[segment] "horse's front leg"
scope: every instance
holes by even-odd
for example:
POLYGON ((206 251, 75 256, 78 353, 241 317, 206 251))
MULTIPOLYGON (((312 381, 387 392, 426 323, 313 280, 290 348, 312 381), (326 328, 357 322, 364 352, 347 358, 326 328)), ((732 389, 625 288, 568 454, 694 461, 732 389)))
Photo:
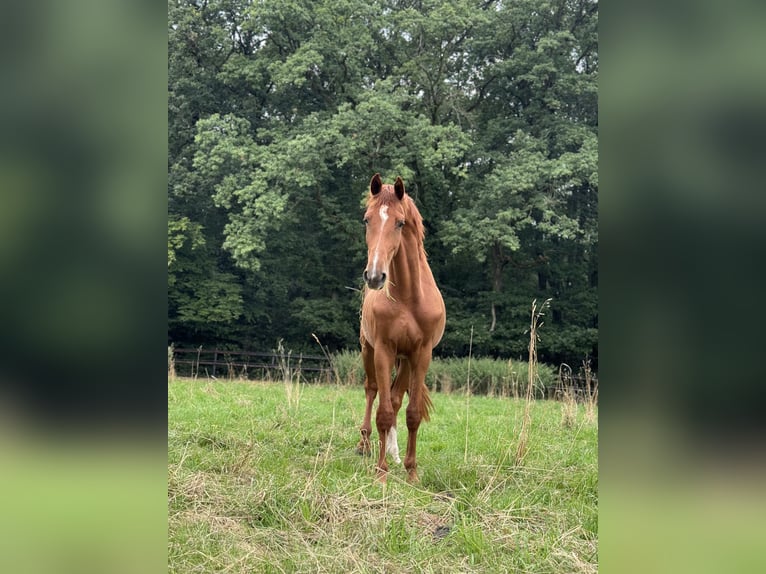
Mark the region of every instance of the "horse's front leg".
POLYGON ((386 447, 387 452, 394 460, 397 464, 401 463, 397 441, 397 426, 398 414, 402 404, 404 394, 408 391, 409 387, 410 375, 409 362, 403 358, 397 360, 397 373, 392 385, 391 396, 391 400, 394 417, 394 422, 389 432, 386 447))
POLYGON ((371 385, 369 377, 365 377, 365 386, 366 404, 363 422, 360 428, 361 439, 356 449, 358 454, 367 456, 371 454, 371 445, 370 441, 371 431, 371 416, 372 406, 377 394, 377 388, 371 385))
POLYGON ((361 439, 357 447, 357 452, 362 455, 371 455, 371 449, 370 439, 371 433, 371 413, 373 404, 377 394, 377 385, 375 376, 374 357, 373 349, 364 341, 362 348, 362 353, 363 363, 366 375, 364 384, 366 399, 366 404, 363 422, 360 428, 361 439))
POLYGON ((380 444, 377 472, 379 480, 385 484, 389 467, 386 461, 386 450, 388 435, 395 421, 391 397, 391 373, 394 361, 395 352, 391 349, 376 349, 374 362, 375 366, 376 379, 380 384, 378 385, 379 399, 378 408, 376 414, 376 424, 379 436, 380 444))

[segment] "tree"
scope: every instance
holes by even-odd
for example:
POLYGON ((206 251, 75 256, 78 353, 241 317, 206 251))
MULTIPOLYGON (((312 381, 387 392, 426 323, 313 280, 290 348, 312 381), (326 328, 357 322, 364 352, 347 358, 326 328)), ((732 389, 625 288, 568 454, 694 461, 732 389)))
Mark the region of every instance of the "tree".
MULTIPOLYGON (((564 245, 579 245, 582 252, 594 257, 597 180, 597 151, 595 2, 526 2, 499 9, 495 32, 475 41, 478 59, 487 62, 474 81, 480 88, 469 106, 476 121, 474 159, 469 167, 466 190, 457 198, 453 219, 443 226, 442 237, 454 254, 469 253, 480 263, 487 262, 489 333, 498 329, 498 307, 515 305, 506 283, 524 284, 527 295, 534 284, 537 298, 549 296, 552 285, 542 280, 564 245), (536 270, 536 283, 529 270, 536 270)), ((553 348, 541 343, 540 356, 561 359, 565 354, 594 352, 595 339, 591 337, 578 345, 566 345, 566 353, 547 353, 557 346, 556 337, 565 331, 560 328, 553 333, 553 348)), ((585 258, 580 266, 569 264, 569 273, 588 277, 589 263, 585 258)), ((553 312, 559 318, 558 305, 566 305, 567 293, 559 289, 554 295, 553 312)), ((504 320, 514 320, 510 312, 504 320)))

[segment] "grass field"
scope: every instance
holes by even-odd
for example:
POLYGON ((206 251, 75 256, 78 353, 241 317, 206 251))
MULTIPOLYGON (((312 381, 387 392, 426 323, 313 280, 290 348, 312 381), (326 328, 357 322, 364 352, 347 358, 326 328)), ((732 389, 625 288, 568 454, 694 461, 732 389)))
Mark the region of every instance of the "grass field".
MULTIPOLYGON (((433 394, 435 409, 430 422, 422 424, 418 443, 419 485, 407 485, 403 466, 392 463, 386 487, 374 481, 373 460, 354 454, 364 407, 363 388, 343 386, 299 386, 269 383, 175 380, 168 384, 168 456, 169 572, 181 574, 200 572, 550 572, 573 573, 597 571, 597 422, 586 416, 583 406, 563 417, 563 403, 539 401, 532 405, 527 455, 518 465, 513 462, 525 404, 521 400, 459 395, 433 394)), ((399 442, 403 458, 406 430, 403 411, 399 418, 399 442)))

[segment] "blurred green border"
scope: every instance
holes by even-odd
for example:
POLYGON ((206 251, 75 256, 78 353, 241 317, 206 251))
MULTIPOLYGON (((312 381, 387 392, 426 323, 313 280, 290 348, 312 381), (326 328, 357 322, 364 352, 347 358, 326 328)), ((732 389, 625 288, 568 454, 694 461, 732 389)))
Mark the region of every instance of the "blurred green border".
POLYGON ((166 308, 167 33, 166 5, 146 2, 19 2, 4 9, 0 102, 0 317, 0 498, 0 572, 153 572, 166 570, 166 388, 165 384, 166 308))
POLYGON ((766 241, 766 198, 763 189, 766 82, 762 62, 766 47, 764 6, 750 2, 720 3, 707 0, 663 3, 606 3, 600 7, 600 320, 600 567, 602 572, 733 572, 764 571, 766 563, 758 541, 764 539, 764 423, 760 412, 766 392, 761 382, 763 265, 766 241))

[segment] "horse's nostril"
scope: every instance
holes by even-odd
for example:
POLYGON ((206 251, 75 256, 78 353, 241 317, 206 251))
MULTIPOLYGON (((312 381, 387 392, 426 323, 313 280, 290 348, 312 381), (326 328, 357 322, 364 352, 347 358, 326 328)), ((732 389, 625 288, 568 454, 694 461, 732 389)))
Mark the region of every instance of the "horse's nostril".
POLYGON ((377 273, 370 273, 367 269, 363 273, 363 278, 368 287, 374 289, 378 289, 382 288, 386 281, 387 274, 385 272, 377 273))

